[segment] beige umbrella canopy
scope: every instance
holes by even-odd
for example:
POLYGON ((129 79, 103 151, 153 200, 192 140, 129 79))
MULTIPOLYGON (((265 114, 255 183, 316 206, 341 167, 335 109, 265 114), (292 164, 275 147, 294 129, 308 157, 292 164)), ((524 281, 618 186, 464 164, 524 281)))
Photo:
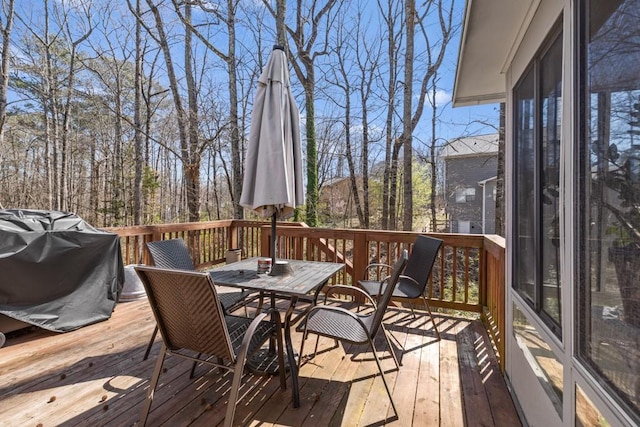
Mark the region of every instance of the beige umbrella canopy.
POLYGON ((276 240, 275 229, 276 220, 292 216, 295 208, 304 204, 300 139, 299 111, 291 91, 288 66, 285 53, 281 47, 275 46, 264 70, 259 78, 252 115, 240 205, 257 212, 260 217, 272 217, 272 244, 271 249, 274 267, 276 255, 275 244, 276 240))

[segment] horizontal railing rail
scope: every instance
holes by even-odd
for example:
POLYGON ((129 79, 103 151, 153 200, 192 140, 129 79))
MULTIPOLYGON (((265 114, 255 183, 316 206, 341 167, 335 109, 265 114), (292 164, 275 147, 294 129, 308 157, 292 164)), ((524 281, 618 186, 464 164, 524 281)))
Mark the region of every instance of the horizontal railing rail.
MULTIPOLYGON (((392 264, 403 249, 410 249, 418 234, 426 234, 443 240, 443 246, 430 276, 427 296, 431 306, 480 314, 495 345, 503 367, 504 342, 505 248, 504 239, 500 237, 469 234, 429 233, 351 229, 311 228, 301 223, 279 222, 276 229, 278 258, 338 262, 345 264, 345 269, 334 278, 329 285, 337 283, 352 284, 364 276, 367 265, 374 263, 392 264)), ((271 223, 262 221, 232 220, 110 228, 108 230, 118 234, 121 238, 122 253, 125 264, 149 264, 149 255, 146 248, 146 242, 174 238, 185 239, 197 269, 209 268, 226 262, 227 251, 240 249, 243 258, 254 257, 270 257, 271 223)), ((415 301, 416 306, 420 307, 420 301, 415 301)))

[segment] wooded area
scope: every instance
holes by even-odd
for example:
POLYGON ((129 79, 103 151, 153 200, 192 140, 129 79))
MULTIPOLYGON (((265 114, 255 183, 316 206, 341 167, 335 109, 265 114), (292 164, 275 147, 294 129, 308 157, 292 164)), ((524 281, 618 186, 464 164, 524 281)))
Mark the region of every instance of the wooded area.
POLYGON ((101 0, 1 0, 2 60, 0 93, 0 207, 66 210, 75 212, 97 227, 237 218, 247 215, 239 205, 247 138, 257 79, 274 43, 283 44, 290 62, 293 90, 300 104, 303 150, 306 155, 306 206, 296 218, 316 227, 348 224, 353 227, 413 230, 416 216, 436 217, 437 148, 443 144, 433 124, 431 134, 416 140, 415 128, 422 119, 437 123, 440 107, 436 101, 440 69, 457 27, 453 0, 433 0, 416 4, 414 0, 340 1, 277 1, 129 0, 120 3, 101 0), (340 179, 349 180, 349 209, 337 213, 319 197, 322 188, 340 179))

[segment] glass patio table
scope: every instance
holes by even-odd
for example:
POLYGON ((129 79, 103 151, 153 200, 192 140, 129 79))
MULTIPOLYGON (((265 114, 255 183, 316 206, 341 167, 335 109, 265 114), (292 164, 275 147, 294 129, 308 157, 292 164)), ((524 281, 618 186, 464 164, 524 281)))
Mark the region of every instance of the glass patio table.
POLYGON ((292 318, 296 303, 301 299, 315 301, 322 288, 333 276, 344 268, 344 264, 340 263, 294 260, 277 260, 289 263, 290 269, 287 273, 273 276, 267 273, 257 274, 258 258, 250 258, 234 263, 228 264, 208 271, 214 282, 219 285, 258 291, 270 295, 271 304, 274 308, 276 298, 283 297, 291 300, 285 315, 283 332, 292 381, 293 407, 300 407, 300 401, 298 383, 298 371, 291 339, 291 332, 292 318))

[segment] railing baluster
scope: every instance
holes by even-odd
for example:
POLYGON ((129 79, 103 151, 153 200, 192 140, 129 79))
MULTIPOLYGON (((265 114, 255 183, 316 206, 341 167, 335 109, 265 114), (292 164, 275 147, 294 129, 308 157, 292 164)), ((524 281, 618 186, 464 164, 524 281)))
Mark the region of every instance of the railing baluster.
MULTIPOLYGON (((433 236, 443 239, 444 243, 429 280, 428 297, 433 307, 481 312, 488 311, 497 323, 496 330, 504 331, 504 243, 497 244, 480 235, 437 234, 433 236), (491 254, 485 247, 486 243, 491 245, 491 254)), ((122 254, 125 263, 147 263, 149 258, 145 243, 154 240, 182 237, 187 242, 197 268, 208 268, 225 262, 227 249, 242 248, 242 257, 269 256, 270 221, 229 220, 194 223, 166 224, 146 226, 122 227, 108 229, 121 235, 122 254)), ((410 251, 418 233, 376 230, 307 228, 294 223, 280 223, 276 229, 282 256, 298 259, 344 262, 346 266, 343 272, 333 282, 352 284, 365 275, 365 268, 371 261, 393 263, 402 248, 407 247, 410 251)))

